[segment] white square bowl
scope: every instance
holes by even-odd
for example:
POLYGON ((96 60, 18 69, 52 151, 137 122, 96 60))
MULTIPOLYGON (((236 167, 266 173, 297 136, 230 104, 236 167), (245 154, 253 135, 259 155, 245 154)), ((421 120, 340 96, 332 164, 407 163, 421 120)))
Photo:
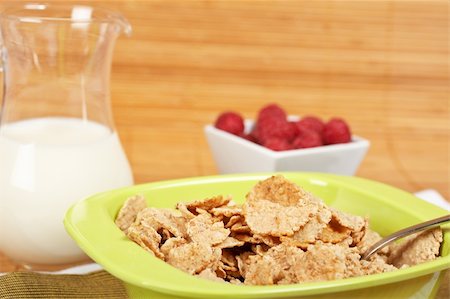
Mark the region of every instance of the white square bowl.
MULTIPOLYGON (((210 148, 217 167, 220 174, 259 172, 298 171, 306 171, 330 173, 345 175, 354 175, 359 165, 363 159, 370 145, 369 141, 360 137, 353 135, 351 142, 342 144, 329 145, 318 147, 284 151, 274 151, 252 142, 219 129, 210 124, 205 126, 204 131, 210 148)), ((253 125, 253 120, 245 120, 245 132, 250 132, 253 125)))

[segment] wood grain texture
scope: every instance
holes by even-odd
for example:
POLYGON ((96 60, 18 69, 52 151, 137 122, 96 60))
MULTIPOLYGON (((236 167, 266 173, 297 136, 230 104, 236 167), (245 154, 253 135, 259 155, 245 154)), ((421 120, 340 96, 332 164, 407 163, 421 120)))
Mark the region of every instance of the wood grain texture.
POLYGON ((410 192, 428 188, 436 189, 446 197, 450 198, 449 179, 450 102, 449 97, 449 3, 444 1, 176 1, 77 1, 111 8, 122 12, 133 26, 133 36, 119 38, 115 51, 112 72, 111 91, 115 122, 138 183, 184 177, 215 174, 216 169, 202 130, 204 125, 213 121, 220 111, 234 109, 252 119, 261 105, 276 101, 291 114, 315 114, 326 118, 340 116, 348 120, 354 133, 371 140, 371 148, 356 175, 387 183, 410 192))

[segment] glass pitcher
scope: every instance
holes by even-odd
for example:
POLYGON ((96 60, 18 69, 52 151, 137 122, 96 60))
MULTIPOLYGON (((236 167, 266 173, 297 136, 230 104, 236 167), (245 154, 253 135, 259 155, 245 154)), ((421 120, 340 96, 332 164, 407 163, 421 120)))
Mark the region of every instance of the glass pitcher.
POLYGON ((63 229, 64 214, 71 204, 91 194, 132 184, 133 180, 131 170, 114 127, 111 111, 109 86, 112 55, 116 38, 123 32, 130 33, 130 24, 120 15, 109 11, 87 6, 73 6, 27 4, 6 9, 0 16, 2 66, 4 81, 3 98, 0 114, 0 250, 17 262, 32 268, 45 268, 49 265, 64 265, 78 262, 87 258, 63 229))

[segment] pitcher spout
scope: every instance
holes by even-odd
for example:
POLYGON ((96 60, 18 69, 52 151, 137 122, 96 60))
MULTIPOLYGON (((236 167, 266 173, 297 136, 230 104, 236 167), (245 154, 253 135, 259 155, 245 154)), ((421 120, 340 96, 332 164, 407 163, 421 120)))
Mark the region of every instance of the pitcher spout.
POLYGON ((104 8, 92 7, 87 5, 43 4, 25 4, 23 5, 14 5, 5 9, 0 12, 0 19, 7 20, 13 20, 25 23, 59 22, 70 22, 73 27, 85 27, 92 23, 107 23, 117 25, 118 31, 119 33, 123 33, 128 36, 132 33, 132 28, 127 19, 122 15, 104 8))
POLYGON ((123 33, 127 36, 131 35, 132 29, 130 24, 126 18, 122 15, 116 12, 113 12, 106 9, 102 9, 94 8, 90 6, 80 5, 76 5, 72 7, 71 16, 70 20, 74 26, 82 26, 86 25, 90 23, 106 23, 112 25, 116 25, 117 30, 118 34, 123 33))

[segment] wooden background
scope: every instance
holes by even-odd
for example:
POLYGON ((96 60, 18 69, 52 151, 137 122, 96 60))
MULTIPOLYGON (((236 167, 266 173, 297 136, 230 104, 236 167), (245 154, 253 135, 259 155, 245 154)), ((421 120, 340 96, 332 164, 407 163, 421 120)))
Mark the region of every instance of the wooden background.
POLYGON ((290 114, 314 114, 326 118, 340 116, 348 120, 354 133, 371 140, 372 146, 356 175, 381 181, 412 192, 432 187, 449 199, 449 143, 450 137, 449 86, 449 3, 445 1, 295 1, 127 1, 76 1, 107 7, 122 12, 134 27, 132 36, 118 39, 113 62, 111 91, 115 122, 138 183, 166 179, 215 174, 216 169, 202 130, 204 125, 213 121, 221 111, 233 109, 252 119, 262 105, 272 102, 280 103, 290 114))
POLYGON ((314 114, 324 117, 341 116, 348 120, 355 133, 372 141, 371 149, 356 175, 385 182, 411 192, 433 187, 449 199, 449 147, 450 125, 449 102, 449 52, 448 1, 206 1, 174 0, 168 1, 78 1, 73 3, 93 4, 120 11, 133 25, 132 37, 119 37, 114 55, 111 90, 115 122, 133 168, 136 182, 215 174, 216 169, 202 130, 204 125, 213 121, 222 110, 234 109, 252 119, 261 106, 270 102, 280 103, 290 114, 314 114))

